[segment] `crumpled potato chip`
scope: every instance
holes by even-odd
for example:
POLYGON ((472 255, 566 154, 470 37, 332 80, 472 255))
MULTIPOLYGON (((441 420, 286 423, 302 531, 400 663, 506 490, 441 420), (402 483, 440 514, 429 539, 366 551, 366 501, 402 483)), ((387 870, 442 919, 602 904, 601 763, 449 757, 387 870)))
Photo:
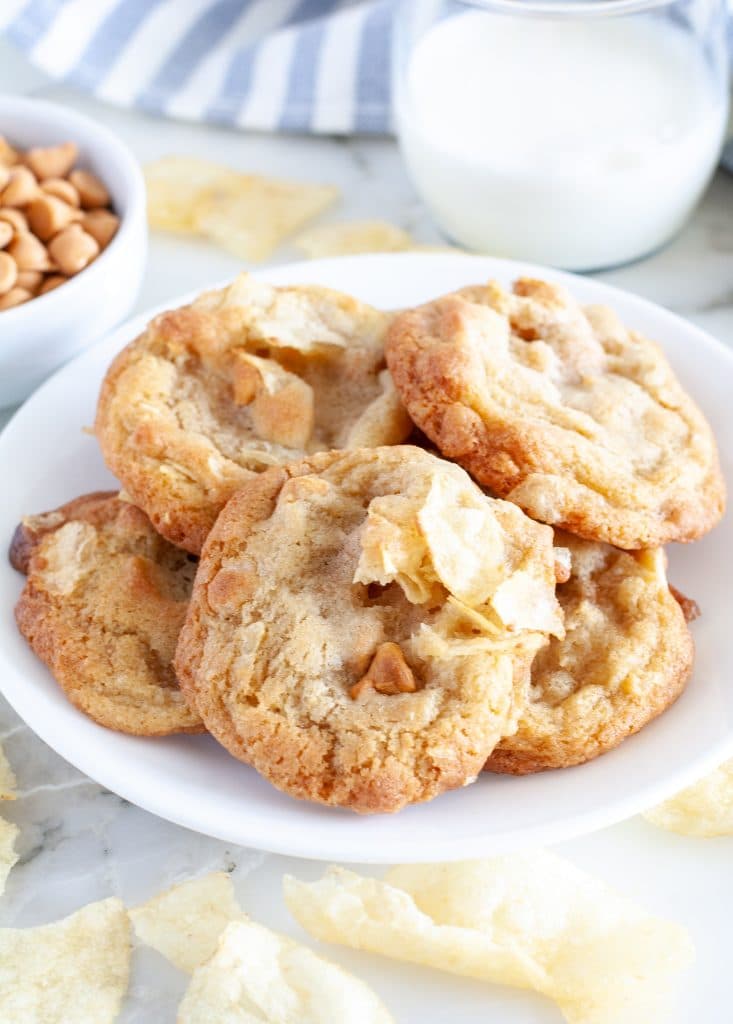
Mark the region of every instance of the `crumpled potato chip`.
POLYGON ((308 258, 321 258, 368 253, 380 253, 410 250, 415 246, 414 240, 407 232, 388 222, 377 220, 366 220, 327 224, 314 227, 296 237, 293 244, 304 252, 308 258))
POLYGON ((302 226, 332 205, 339 197, 338 189, 330 186, 264 178, 256 175, 238 175, 236 181, 219 184, 216 189, 196 199, 195 225, 199 233, 220 245, 238 258, 258 262, 266 260, 279 245, 302 226))
POLYGON ((0 800, 15 800, 16 779, 15 775, 1 746, 0 749, 0 800))
POLYGON ((178 1011, 178 1024, 311 1024, 393 1024, 392 1018, 378 998, 365 983, 296 942, 251 921, 229 923, 221 938, 218 949, 210 960, 196 970, 178 1011))
POLYGON ((555 557, 550 534, 545 535, 543 552, 539 533, 545 528, 530 522, 520 510, 506 502, 483 495, 467 475, 442 473, 420 481, 420 487, 409 494, 380 496, 371 500, 360 536, 361 551, 353 579, 355 583, 387 585, 396 580, 411 603, 425 603, 433 597, 437 584, 446 589, 453 609, 444 610, 435 626, 442 633, 460 617, 483 635, 483 645, 509 631, 534 631, 563 636, 562 613, 555 594, 555 557))
POLYGON ((333 867, 318 883, 304 883, 287 876, 283 884, 286 903, 300 924, 317 938, 480 979, 534 990, 556 1001, 569 1024, 647 1024, 661 1019, 673 975, 692 963, 694 952, 689 936, 682 926, 655 918, 591 876, 551 853, 541 851, 463 863, 408 866, 393 868, 382 882, 333 867))
POLYGON ((415 604, 426 602, 431 597, 432 588, 429 569, 425 564, 427 549, 416 519, 414 501, 406 495, 393 494, 375 497, 370 501, 367 517, 360 535, 361 551, 352 582, 367 584, 374 582, 384 586, 394 581, 398 582, 408 599, 415 604))
POLYGON ((117 1017, 128 985, 131 950, 129 917, 121 901, 114 897, 84 907, 62 920, 38 927, 22 929, 0 928, 0 1024, 112 1024, 117 1017))
POLYGON ((453 477, 435 476, 424 502, 417 512, 417 520, 437 577, 451 594, 473 608, 487 602, 502 580, 504 575, 504 544, 500 525, 494 516, 490 501, 474 487, 461 487, 453 477))
POLYGON ((17 826, 0 818, 0 896, 4 891, 7 878, 12 868, 18 860, 18 855, 15 850, 15 840, 19 833, 19 830, 17 826))
POLYGON ((148 203, 148 216, 151 227, 164 230, 192 233, 197 231, 196 217, 197 202, 210 191, 226 186, 233 187, 236 183, 238 175, 227 167, 194 157, 176 156, 167 156, 145 165, 144 170, 148 203))
POLYGON ((651 823, 667 830, 688 836, 709 837, 733 835, 733 760, 729 760, 705 777, 661 804, 645 812, 643 816, 651 823))
POLYGON ((194 157, 168 156, 147 164, 144 169, 148 195, 148 217, 152 228, 204 235, 240 258, 256 262, 266 259, 282 241, 334 203, 340 194, 335 187, 276 179, 238 172, 224 166, 194 157))
POLYGON ((230 922, 243 916, 241 908, 236 900, 230 876, 223 872, 216 872, 211 874, 179 884, 159 894, 144 904, 131 910, 130 915, 136 935, 141 942, 155 949, 180 970, 190 973, 213 955, 222 932, 230 922))

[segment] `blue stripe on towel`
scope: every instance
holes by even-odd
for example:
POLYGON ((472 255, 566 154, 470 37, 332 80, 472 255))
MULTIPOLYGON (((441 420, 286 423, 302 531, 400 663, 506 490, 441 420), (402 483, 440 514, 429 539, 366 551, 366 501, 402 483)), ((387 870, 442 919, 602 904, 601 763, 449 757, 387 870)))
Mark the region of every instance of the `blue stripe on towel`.
POLYGON ((185 86, 192 75, 211 50, 221 41, 240 17, 242 12, 242 0, 219 0, 207 9, 189 28, 174 50, 169 55, 150 83, 137 95, 136 102, 146 109, 158 109, 172 98, 177 90, 185 86))
POLYGON ((295 22, 307 21, 311 22, 300 29, 292 58, 284 107, 278 127, 283 131, 308 131, 311 122, 318 68, 318 61, 326 29, 325 19, 339 4, 339 0, 303 0, 291 19, 295 22))
POLYGON ((365 21, 359 52, 357 75, 357 95, 355 128, 357 132, 383 132, 387 126, 391 99, 390 64, 393 17, 393 4, 388 0, 377 0, 365 21))
POLYGON ((80 58, 77 66, 66 77, 73 84, 92 91, 100 85, 111 68, 116 62, 139 28, 154 9, 165 0, 126 0, 111 11, 99 26, 90 40, 80 58))

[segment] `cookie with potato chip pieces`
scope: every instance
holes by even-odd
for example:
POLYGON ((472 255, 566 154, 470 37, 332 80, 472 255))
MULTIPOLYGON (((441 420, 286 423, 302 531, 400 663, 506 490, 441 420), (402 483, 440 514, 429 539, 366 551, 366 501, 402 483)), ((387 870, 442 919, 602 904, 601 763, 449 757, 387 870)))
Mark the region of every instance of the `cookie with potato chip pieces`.
POLYGON ((457 461, 494 494, 518 503, 532 518, 626 549, 652 548, 670 541, 692 541, 712 528, 722 516, 726 496, 715 441, 707 421, 675 376, 660 347, 622 324, 610 308, 580 305, 561 286, 522 277, 509 293, 497 284, 470 287, 400 314, 391 326, 386 343, 387 362, 411 417, 446 456, 457 461))
POLYGON ((171 666, 177 638, 184 619, 197 561, 157 535, 145 513, 113 492, 99 492, 79 497, 51 512, 25 518, 16 531, 10 554, 12 564, 28 578, 15 610, 17 626, 37 655, 46 663, 70 701, 93 720, 115 731, 148 736, 204 731, 199 717, 187 706, 171 666))
POLYGON ((147 512, 159 533, 192 553, 198 553, 219 511, 233 492, 271 466, 289 463, 320 450, 399 443, 413 429, 384 364, 383 338, 390 316, 341 293, 314 286, 277 288, 243 274, 229 288, 204 294, 189 306, 160 315, 117 357, 105 377, 98 405, 96 431, 105 459, 136 503, 147 512))
POLYGON ((487 762, 486 770, 514 774, 522 774, 583 763, 609 750, 640 729, 671 705, 681 693, 691 673, 694 649, 683 608, 667 583, 664 551, 658 549, 628 553, 597 542, 588 542, 557 530, 555 542, 571 553, 571 578, 558 586, 557 595, 564 613, 565 637, 551 639, 532 664, 530 692, 527 706, 520 717, 517 732, 502 740, 487 762))
POLYGON ((182 687, 216 740, 290 795, 367 813, 394 811, 473 781, 496 742, 515 727, 531 658, 553 635, 563 635, 562 615, 555 597, 555 559, 550 528, 531 521, 513 504, 486 497, 460 468, 409 445, 318 454, 297 465, 271 469, 228 501, 205 545, 175 663, 182 687))

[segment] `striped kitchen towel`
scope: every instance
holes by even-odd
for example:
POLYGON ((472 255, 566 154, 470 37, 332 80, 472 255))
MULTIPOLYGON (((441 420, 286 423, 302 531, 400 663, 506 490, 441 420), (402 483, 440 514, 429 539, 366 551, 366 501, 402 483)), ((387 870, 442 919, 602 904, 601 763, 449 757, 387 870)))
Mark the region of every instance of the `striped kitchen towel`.
MULTIPOLYGON (((0 30, 30 57, 30 61, 53 77, 119 105, 185 119, 217 122, 242 128, 325 133, 382 133, 390 131, 390 53, 394 14, 400 0, 0 0, 0 30)), ((439 9, 443 0, 424 0, 439 9)))
POLYGON ((391 28, 396 0, 0 0, 0 28, 43 72, 113 103, 174 117, 215 122, 251 129, 337 133, 384 133, 390 129, 390 60, 391 28))

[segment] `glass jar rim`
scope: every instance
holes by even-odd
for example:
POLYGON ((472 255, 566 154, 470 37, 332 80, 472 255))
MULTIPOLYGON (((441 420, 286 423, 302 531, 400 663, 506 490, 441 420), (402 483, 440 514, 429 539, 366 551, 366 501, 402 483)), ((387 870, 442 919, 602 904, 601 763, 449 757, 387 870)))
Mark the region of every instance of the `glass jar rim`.
POLYGON ((459 0, 462 3, 496 13, 509 14, 514 16, 539 15, 558 18, 567 17, 608 17, 619 16, 671 5, 675 0, 459 0))

